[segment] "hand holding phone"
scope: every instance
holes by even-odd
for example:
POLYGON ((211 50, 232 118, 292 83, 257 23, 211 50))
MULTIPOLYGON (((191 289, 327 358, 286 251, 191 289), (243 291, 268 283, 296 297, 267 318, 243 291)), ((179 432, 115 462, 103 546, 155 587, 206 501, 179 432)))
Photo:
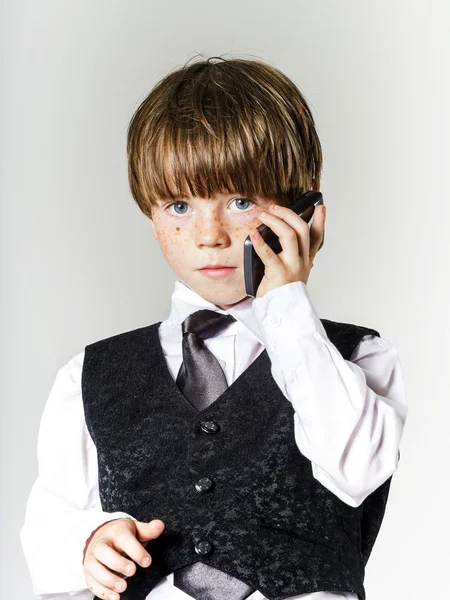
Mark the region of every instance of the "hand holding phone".
MULTIPOLYGON (((265 272, 265 265, 254 249, 250 236, 247 236, 244 245, 244 275, 246 292, 248 296, 256 297, 257 291, 265 272)), ((323 197, 321 193, 315 190, 310 190, 296 199, 293 204, 288 207, 301 217, 309 224, 313 217, 316 206, 323 205, 323 197)), ((280 253, 282 249, 278 236, 274 233, 272 229, 264 224, 261 224, 257 229, 265 242, 276 254, 280 253)), ((324 236, 318 249, 321 249, 324 243, 324 236)))

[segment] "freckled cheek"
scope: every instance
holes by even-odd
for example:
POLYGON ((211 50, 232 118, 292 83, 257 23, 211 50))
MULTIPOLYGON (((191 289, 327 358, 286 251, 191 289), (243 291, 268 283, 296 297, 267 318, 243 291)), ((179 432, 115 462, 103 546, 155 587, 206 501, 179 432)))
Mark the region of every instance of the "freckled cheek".
POLYGON ((262 221, 257 217, 253 217, 252 219, 241 225, 235 228, 236 237, 243 240, 249 235, 251 230, 261 225, 262 221))
MULTIPOLYGON (((182 227, 178 225, 166 226, 158 231, 158 235, 160 244, 166 256, 179 256, 180 247, 188 246, 199 232, 200 228, 196 223, 193 228, 182 227)), ((243 243, 250 231, 261 224, 261 221, 257 215, 248 220, 242 221, 238 224, 225 223, 221 217, 215 217, 215 220, 219 227, 227 230, 232 237, 236 240, 243 243)))
POLYGON ((180 257, 180 251, 188 245, 189 241, 193 236, 180 226, 174 226, 172 227, 165 227, 158 230, 158 237, 159 243, 164 255, 168 259, 176 259, 180 257))

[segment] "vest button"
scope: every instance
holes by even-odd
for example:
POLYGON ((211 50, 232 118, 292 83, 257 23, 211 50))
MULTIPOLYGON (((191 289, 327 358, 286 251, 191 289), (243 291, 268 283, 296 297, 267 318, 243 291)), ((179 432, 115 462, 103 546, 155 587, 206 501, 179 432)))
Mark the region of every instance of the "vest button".
POLYGON ((205 433, 215 433, 219 430, 219 426, 216 422, 212 421, 201 421, 200 425, 200 429, 205 433))
POLYGON ((210 478, 206 477, 200 479, 195 483, 195 487, 198 492, 206 492, 210 490, 213 486, 213 482, 210 478))
POLYGON ((203 540, 198 542, 194 545, 195 552, 200 555, 202 556, 206 556, 212 553, 213 549, 213 545, 207 540, 203 540))

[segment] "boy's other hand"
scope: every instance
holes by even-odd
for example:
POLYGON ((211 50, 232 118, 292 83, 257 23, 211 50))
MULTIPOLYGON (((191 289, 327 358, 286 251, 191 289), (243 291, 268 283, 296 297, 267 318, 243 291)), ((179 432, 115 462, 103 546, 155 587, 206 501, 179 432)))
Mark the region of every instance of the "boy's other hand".
POLYGON ((297 281, 301 281, 306 285, 317 253, 323 238, 325 218, 325 207, 321 205, 315 209, 311 228, 305 220, 289 208, 273 204, 265 217, 261 212, 259 217, 263 223, 272 229, 279 238, 282 250, 279 254, 275 253, 265 242, 257 230, 251 231, 251 237, 254 249, 265 265, 265 274, 256 292, 256 297, 262 297, 269 291, 283 285, 297 281))
POLYGON ((161 535, 165 527, 161 520, 153 520, 149 522, 141 522, 128 518, 120 518, 105 523, 94 531, 86 542, 83 561, 84 570, 87 586, 97 597, 109 600, 120 600, 119 592, 123 592, 127 586, 126 580, 116 574, 124 573, 125 578, 133 575, 136 571, 135 561, 143 567, 148 567, 151 563, 151 557, 142 544, 161 535))

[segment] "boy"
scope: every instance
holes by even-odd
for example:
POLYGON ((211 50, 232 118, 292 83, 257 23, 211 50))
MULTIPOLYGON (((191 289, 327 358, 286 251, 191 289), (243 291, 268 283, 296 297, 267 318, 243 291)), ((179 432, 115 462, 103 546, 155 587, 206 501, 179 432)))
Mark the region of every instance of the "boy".
POLYGON ((288 207, 297 196, 310 189, 319 189, 322 163, 321 147, 307 102, 292 81, 275 68, 259 61, 211 59, 175 70, 160 81, 136 111, 128 130, 129 181, 134 199, 151 221, 152 230, 170 267, 178 274, 168 320, 90 344, 59 371, 44 411, 39 436, 39 475, 31 493, 21 537, 35 592, 45 598, 154 600, 199 599, 365 599, 364 570, 384 515, 391 479, 399 463, 399 444, 408 411, 397 350, 374 329, 318 318, 305 287, 324 232, 325 210, 317 210, 310 227, 288 207), (253 237, 254 248, 265 264, 265 274, 254 299, 245 295, 243 271, 243 240, 263 221, 279 236, 283 251, 276 256, 258 236, 253 237))

